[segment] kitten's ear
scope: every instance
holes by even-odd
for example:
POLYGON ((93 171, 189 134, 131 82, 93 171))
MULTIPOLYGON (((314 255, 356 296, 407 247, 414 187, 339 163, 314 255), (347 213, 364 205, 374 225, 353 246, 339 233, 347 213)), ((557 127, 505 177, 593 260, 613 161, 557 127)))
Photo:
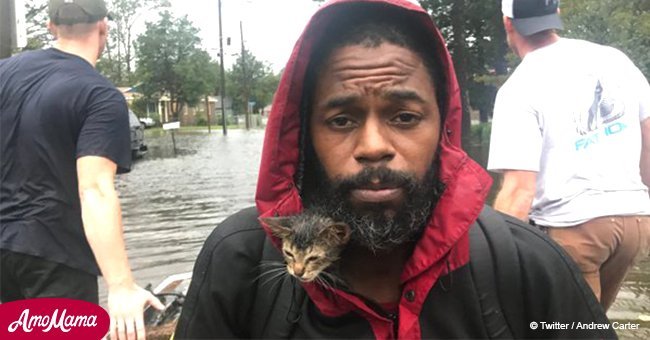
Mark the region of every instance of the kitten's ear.
POLYGON ((259 220, 268 226, 274 235, 280 238, 285 238, 291 235, 292 231, 289 224, 290 220, 288 217, 260 217, 259 220))
POLYGON ((338 245, 345 245, 349 241, 351 232, 349 227, 347 224, 339 222, 330 224, 327 228, 324 229, 326 238, 331 244, 338 245))

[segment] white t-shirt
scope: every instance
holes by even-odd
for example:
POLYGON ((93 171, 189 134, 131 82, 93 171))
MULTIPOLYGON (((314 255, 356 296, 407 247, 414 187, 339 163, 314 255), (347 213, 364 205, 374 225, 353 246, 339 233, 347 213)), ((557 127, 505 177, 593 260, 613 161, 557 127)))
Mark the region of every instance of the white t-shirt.
POLYGON ((496 100, 493 117, 488 169, 493 171, 514 170, 538 171, 535 195, 529 217, 541 226, 572 226, 597 217, 615 215, 650 215, 650 200, 647 187, 642 182, 640 173, 641 137, 641 121, 650 117, 650 86, 644 76, 624 54, 616 49, 580 40, 562 39, 555 43, 529 53, 499 91, 496 100))

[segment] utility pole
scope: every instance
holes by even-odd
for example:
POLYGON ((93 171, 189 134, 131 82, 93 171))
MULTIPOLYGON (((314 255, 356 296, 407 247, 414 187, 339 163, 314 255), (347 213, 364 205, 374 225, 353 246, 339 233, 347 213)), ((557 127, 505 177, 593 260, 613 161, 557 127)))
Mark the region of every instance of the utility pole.
POLYGON ((14 44, 15 44, 14 39, 16 27, 15 8, 15 4, 14 0, 0 0, 0 59, 11 57, 14 44))
POLYGON ((249 91, 250 93, 249 85, 247 77, 246 62, 246 52, 244 43, 243 26, 242 20, 240 22, 241 46, 242 69, 244 84, 244 96, 245 104, 244 102, 245 112, 245 124, 246 130, 249 130, 251 126, 251 121, 250 114, 248 109, 249 95, 250 97, 249 91))
POLYGON ((223 131, 223 135, 226 136, 227 134, 227 123, 225 109, 225 102, 224 98, 225 94, 225 80, 224 61, 223 42, 222 25, 222 21, 221 0, 218 1, 219 19, 219 34, 220 56, 221 82, 220 89, 220 98, 222 114, 223 131))
POLYGON ((205 98, 205 104, 207 120, 208 131, 209 135, 211 132, 211 126, 210 111, 209 96, 206 95, 205 98))

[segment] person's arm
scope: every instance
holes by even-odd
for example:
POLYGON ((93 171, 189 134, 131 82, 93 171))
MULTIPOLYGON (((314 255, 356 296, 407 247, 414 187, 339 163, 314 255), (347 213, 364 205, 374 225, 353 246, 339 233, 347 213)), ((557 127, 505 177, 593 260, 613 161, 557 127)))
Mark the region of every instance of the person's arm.
POLYGON ((502 172, 502 186, 496 197, 494 204, 494 209, 518 218, 523 221, 528 221, 528 217, 533 199, 535 195, 537 172, 517 170, 507 170, 502 172))
POLYGON ((84 231, 108 287, 108 306, 111 319, 110 334, 112 339, 137 339, 145 339, 145 329, 143 321, 143 311, 145 306, 149 304, 158 309, 164 309, 164 305, 149 292, 136 285, 128 262, 123 235, 123 229, 120 204, 114 185, 114 179, 117 168, 115 163, 107 158, 94 156, 84 156, 77 160, 78 181, 84 231))
POLYGON ((645 120, 641 121, 642 139, 642 146, 640 168, 643 183, 650 189, 650 118, 646 118, 645 120))
POLYGON ((534 106, 536 100, 531 98, 530 91, 526 91, 526 87, 520 84, 522 78, 518 78, 513 81, 509 80, 499 91, 495 102, 494 113, 491 130, 489 157, 487 166, 488 170, 499 173, 501 177, 501 187, 493 205, 494 209, 515 217, 523 221, 528 221, 530 211, 536 188, 537 173, 540 169, 544 141, 540 122, 543 118, 543 112, 534 106))

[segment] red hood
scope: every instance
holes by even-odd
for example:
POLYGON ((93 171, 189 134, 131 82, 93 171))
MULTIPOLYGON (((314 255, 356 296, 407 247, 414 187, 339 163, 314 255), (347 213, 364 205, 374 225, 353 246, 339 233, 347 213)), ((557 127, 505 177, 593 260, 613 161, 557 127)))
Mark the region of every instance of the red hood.
MULTIPOLYGON (((453 269, 466 264, 469 258, 469 252, 467 232, 480 213, 491 184, 490 176, 460 148, 462 111, 459 89, 452 62, 444 40, 427 13, 420 7, 405 0, 336 0, 323 5, 313 17, 296 44, 284 72, 275 96, 267 127, 257 188, 256 203, 260 216, 285 215, 298 214, 302 209, 302 201, 293 179, 299 164, 300 114, 301 99, 306 69, 314 43, 329 31, 325 28, 336 22, 336 13, 345 9, 346 5, 352 3, 385 3, 387 11, 408 11, 415 22, 420 22, 424 34, 429 33, 437 51, 444 51, 438 56, 446 75, 448 102, 444 128, 439 146, 440 168, 440 178, 446 188, 435 208, 424 235, 418 244, 402 275, 402 281, 405 282, 433 268, 453 269)), ((313 298, 314 289, 310 288, 309 292, 313 298)), ((328 307, 319 304, 322 310, 328 307)))

